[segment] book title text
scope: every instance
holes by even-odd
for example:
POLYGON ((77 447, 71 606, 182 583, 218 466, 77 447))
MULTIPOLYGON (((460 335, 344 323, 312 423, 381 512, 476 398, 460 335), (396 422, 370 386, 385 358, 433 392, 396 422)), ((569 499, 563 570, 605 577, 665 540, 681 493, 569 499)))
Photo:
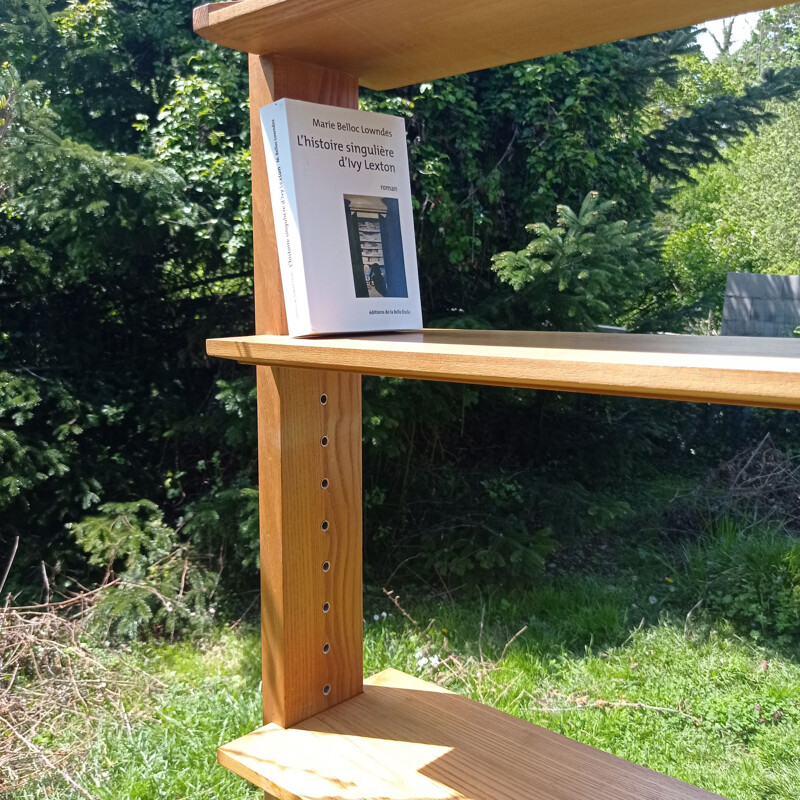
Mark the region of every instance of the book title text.
MULTIPOLYGON (((351 141, 347 143, 339 142, 333 139, 319 138, 298 133, 296 137, 298 146, 312 149, 328 151, 334 154, 341 154, 337 161, 338 167, 355 170, 355 172, 368 171, 395 173, 397 168, 390 161, 372 160, 377 158, 394 159, 395 151, 380 144, 363 145, 351 141)), ((385 129, 368 129, 372 132, 385 129)))

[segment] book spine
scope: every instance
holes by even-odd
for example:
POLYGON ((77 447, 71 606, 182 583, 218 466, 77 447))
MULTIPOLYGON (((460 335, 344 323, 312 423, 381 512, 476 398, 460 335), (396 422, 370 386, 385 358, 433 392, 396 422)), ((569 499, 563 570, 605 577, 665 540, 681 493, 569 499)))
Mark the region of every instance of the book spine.
POLYGON ((262 132, 266 155, 268 176, 287 321, 290 336, 300 336, 312 333, 303 259, 302 245, 298 225, 298 210, 289 136, 288 108, 285 103, 276 103, 261 109, 262 132))

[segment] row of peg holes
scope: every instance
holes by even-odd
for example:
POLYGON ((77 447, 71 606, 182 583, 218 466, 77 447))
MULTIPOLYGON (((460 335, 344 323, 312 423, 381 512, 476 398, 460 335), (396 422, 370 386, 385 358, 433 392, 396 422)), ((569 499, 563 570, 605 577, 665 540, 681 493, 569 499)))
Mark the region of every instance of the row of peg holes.
MULTIPOLYGON (((323 478, 320 483, 322 490, 328 490, 330 483, 328 478, 323 478)), ((329 439, 327 435, 323 435, 320 440, 321 447, 327 447, 329 443, 329 439)), ((323 520, 321 524, 321 530, 326 533, 329 529, 330 525, 328 520, 323 520)), ((328 573, 331 567, 330 562, 326 560, 322 565, 322 569, 323 573, 328 573)), ((325 684, 322 690, 324 696, 329 696, 331 689, 331 684, 325 684)), ((330 652, 330 642, 325 642, 322 647, 323 654, 326 655, 330 652)), ((326 601, 322 607, 323 614, 327 614, 330 610, 330 603, 326 601)), ((323 393, 320 397, 320 401, 321 405, 326 405, 328 401, 327 395, 323 393)))

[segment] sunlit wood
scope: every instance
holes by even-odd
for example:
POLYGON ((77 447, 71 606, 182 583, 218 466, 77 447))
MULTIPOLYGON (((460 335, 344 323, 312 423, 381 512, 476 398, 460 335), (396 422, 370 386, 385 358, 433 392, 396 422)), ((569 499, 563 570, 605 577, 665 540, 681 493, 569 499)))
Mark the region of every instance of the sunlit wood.
MULTIPOLYGON (((290 725, 361 691, 362 680, 361 475, 361 408, 360 377, 350 374, 260 367, 257 371, 263 721, 290 725), (321 437, 328 436, 328 446, 320 446, 321 437), (330 604, 327 614, 322 610, 324 602, 330 604)), ((352 108, 357 106, 358 87, 354 77, 284 57, 249 57, 252 157, 255 331, 279 335, 287 331, 265 159, 258 108, 284 96, 352 108)))
POLYGON ((363 694, 286 730, 271 724, 218 749, 219 762, 280 800, 451 800, 466 798, 476 800, 714 800, 718 796, 644 768, 444 690, 435 685, 390 669, 366 681, 363 694))
POLYGON ((411 378, 518 387, 794 409, 800 408, 800 340, 694 336, 452 330, 429 330, 418 332, 318 339, 293 339, 283 336, 255 336, 208 340, 208 354, 254 364, 269 364, 411 378))
POLYGON ((194 30, 202 36, 224 46, 256 54, 278 53, 358 76, 361 85, 377 89, 387 89, 616 40, 666 30, 772 6, 769 0, 672 0, 561 0, 554 2, 539 0, 402 0, 242 0, 236 3, 216 3, 194 9, 194 30))

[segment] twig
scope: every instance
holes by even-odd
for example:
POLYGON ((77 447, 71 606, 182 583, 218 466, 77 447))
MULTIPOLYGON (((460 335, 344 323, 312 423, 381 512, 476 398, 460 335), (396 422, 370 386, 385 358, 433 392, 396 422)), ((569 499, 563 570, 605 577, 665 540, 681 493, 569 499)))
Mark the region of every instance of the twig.
MULTIPOLYGON (((126 666, 157 684, 162 688, 166 688, 167 684, 129 661, 120 654, 119 649, 117 649, 113 656, 126 666)), ((98 639, 87 631, 83 631, 85 635, 99 645, 100 643, 98 639)))
POLYGON ((516 140, 520 134, 519 126, 515 126, 512 136, 504 152, 498 161, 486 175, 483 182, 479 183, 471 188, 466 197, 458 206, 459 209, 469 202, 479 189, 482 189, 491 176, 497 171, 502 163, 509 155, 516 140))
POLYGON ((482 604, 481 615, 479 626, 478 648, 481 666, 483 667, 485 664, 482 647, 482 641, 484 629, 485 608, 485 604, 482 604))
POLYGON ((487 674, 487 665, 484 658, 482 646, 482 641, 484 630, 484 622, 486 606, 482 602, 481 617, 479 627, 478 648, 480 660, 480 668, 476 673, 476 684, 475 684, 480 702, 485 704, 482 688, 483 680, 487 674))
POLYGON ((626 639, 620 646, 620 648, 625 646, 634 636, 638 632, 641 630, 645 622, 645 618, 643 617, 640 622, 638 626, 632 631, 626 639))
MULTIPOLYGON (((219 566, 219 570, 217 574, 217 579, 209 594, 209 600, 213 599, 217 588, 219 587, 222 573, 224 569, 224 545, 221 545, 220 548, 218 560, 219 566)), ((188 569, 188 557, 186 560, 186 569, 188 569)))
POLYGON ((688 638, 689 632, 689 627, 690 619, 694 611, 699 608, 703 601, 703 598, 700 598, 696 604, 691 608, 687 614, 685 619, 684 632, 684 639, 688 638))
POLYGON ((586 711, 594 709, 615 708, 630 708, 636 710, 648 710, 663 713, 670 713, 677 714, 683 717, 691 720, 697 725, 701 724, 702 718, 696 717, 692 715, 675 708, 655 706, 639 702, 619 701, 606 701, 598 698, 593 704, 579 705, 572 707, 559 708, 541 707, 537 710, 547 713, 564 713, 572 711, 586 711))
POLYGON ((239 618, 228 626, 230 630, 235 630, 241 623, 244 618, 255 604, 260 601, 260 593, 256 592, 256 594, 254 598, 247 607, 239 618))
POLYGON ((10 557, 5 569, 2 579, 0 581, 0 594, 4 586, 9 573, 18 548, 20 536, 19 538, 18 534, 15 538, 10 557))
POLYGON ((9 693, 13 686, 19 669, 19 665, 15 663, 14 669, 11 676, 8 680, 8 684, 4 689, 2 693, 3 696, 9 693))
POLYGON ((414 626, 418 627, 419 623, 411 617, 407 611, 401 606, 399 600, 400 598, 394 594, 393 590, 388 590, 384 587, 382 590, 385 595, 391 600, 403 616, 411 622, 414 626))
POLYGON ((109 588, 121 583, 121 579, 117 578, 94 589, 59 602, 48 604, 36 604, 25 606, 15 606, 13 610, 18 612, 23 611, 51 610, 62 609, 74 605, 79 605, 89 598, 109 588))
MULTIPOLYGON (((601 698, 592 702, 578 703, 572 700, 576 704, 564 707, 552 707, 541 704, 541 701, 526 690, 522 690, 516 699, 520 699, 524 694, 539 705, 535 710, 545 713, 566 713, 574 711, 585 711, 609 708, 628 708, 636 710, 648 710, 663 713, 674 713, 691 720, 697 725, 702 724, 702 718, 694 716, 676 708, 657 706, 639 702, 633 702, 624 700, 618 701, 608 701, 601 698)), ((571 697, 566 697, 567 702, 571 701, 571 697)))
POLYGON ((42 560, 40 563, 43 579, 44 584, 46 592, 46 596, 45 607, 50 607, 51 590, 48 578, 47 576, 45 562, 42 560))
POLYGON ((500 693, 493 700, 493 705, 497 705, 502 698, 514 685, 521 676, 517 673, 512 679, 500 693))
POLYGON ((180 581, 179 591, 177 596, 182 597, 184 593, 185 586, 185 582, 189 567, 189 561, 188 557, 184 560, 184 565, 180 581))
POLYGON ((527 630, 528 626, 526 624, 513 636, 508 640, 502 651, 498 661, 502 661, 508 649, 513 642, 527 630))
POLYGON ((0 721, 4 722, 11 731, 29 750, 40 757, 48 767, 56 771, 74 788, 90 800, 95 800, 97 799, 78 783, 62 768, 53 763, 44 753, 23 735, 4 717, 0 717, 0 721))
POLYGON ((120 699, 119 704, 122 711, 123 717, 129 737, 133 736, 132 730, 129 719, 128 714, 124 706, 124 703, 120 699))
POLYGON ((753 451, 744 465, 739 471, 729 487, 728 494, 732 492, 741 477, 746 471, 756 456, 765 444, 770 438, 770 432, 768 432, 753 451))
POLYGON ((71 660, 67 654, 68 673, 76 696, 80 701, 88 712, 89 706, 86 700, 80 690, 73 671, 71 660))

